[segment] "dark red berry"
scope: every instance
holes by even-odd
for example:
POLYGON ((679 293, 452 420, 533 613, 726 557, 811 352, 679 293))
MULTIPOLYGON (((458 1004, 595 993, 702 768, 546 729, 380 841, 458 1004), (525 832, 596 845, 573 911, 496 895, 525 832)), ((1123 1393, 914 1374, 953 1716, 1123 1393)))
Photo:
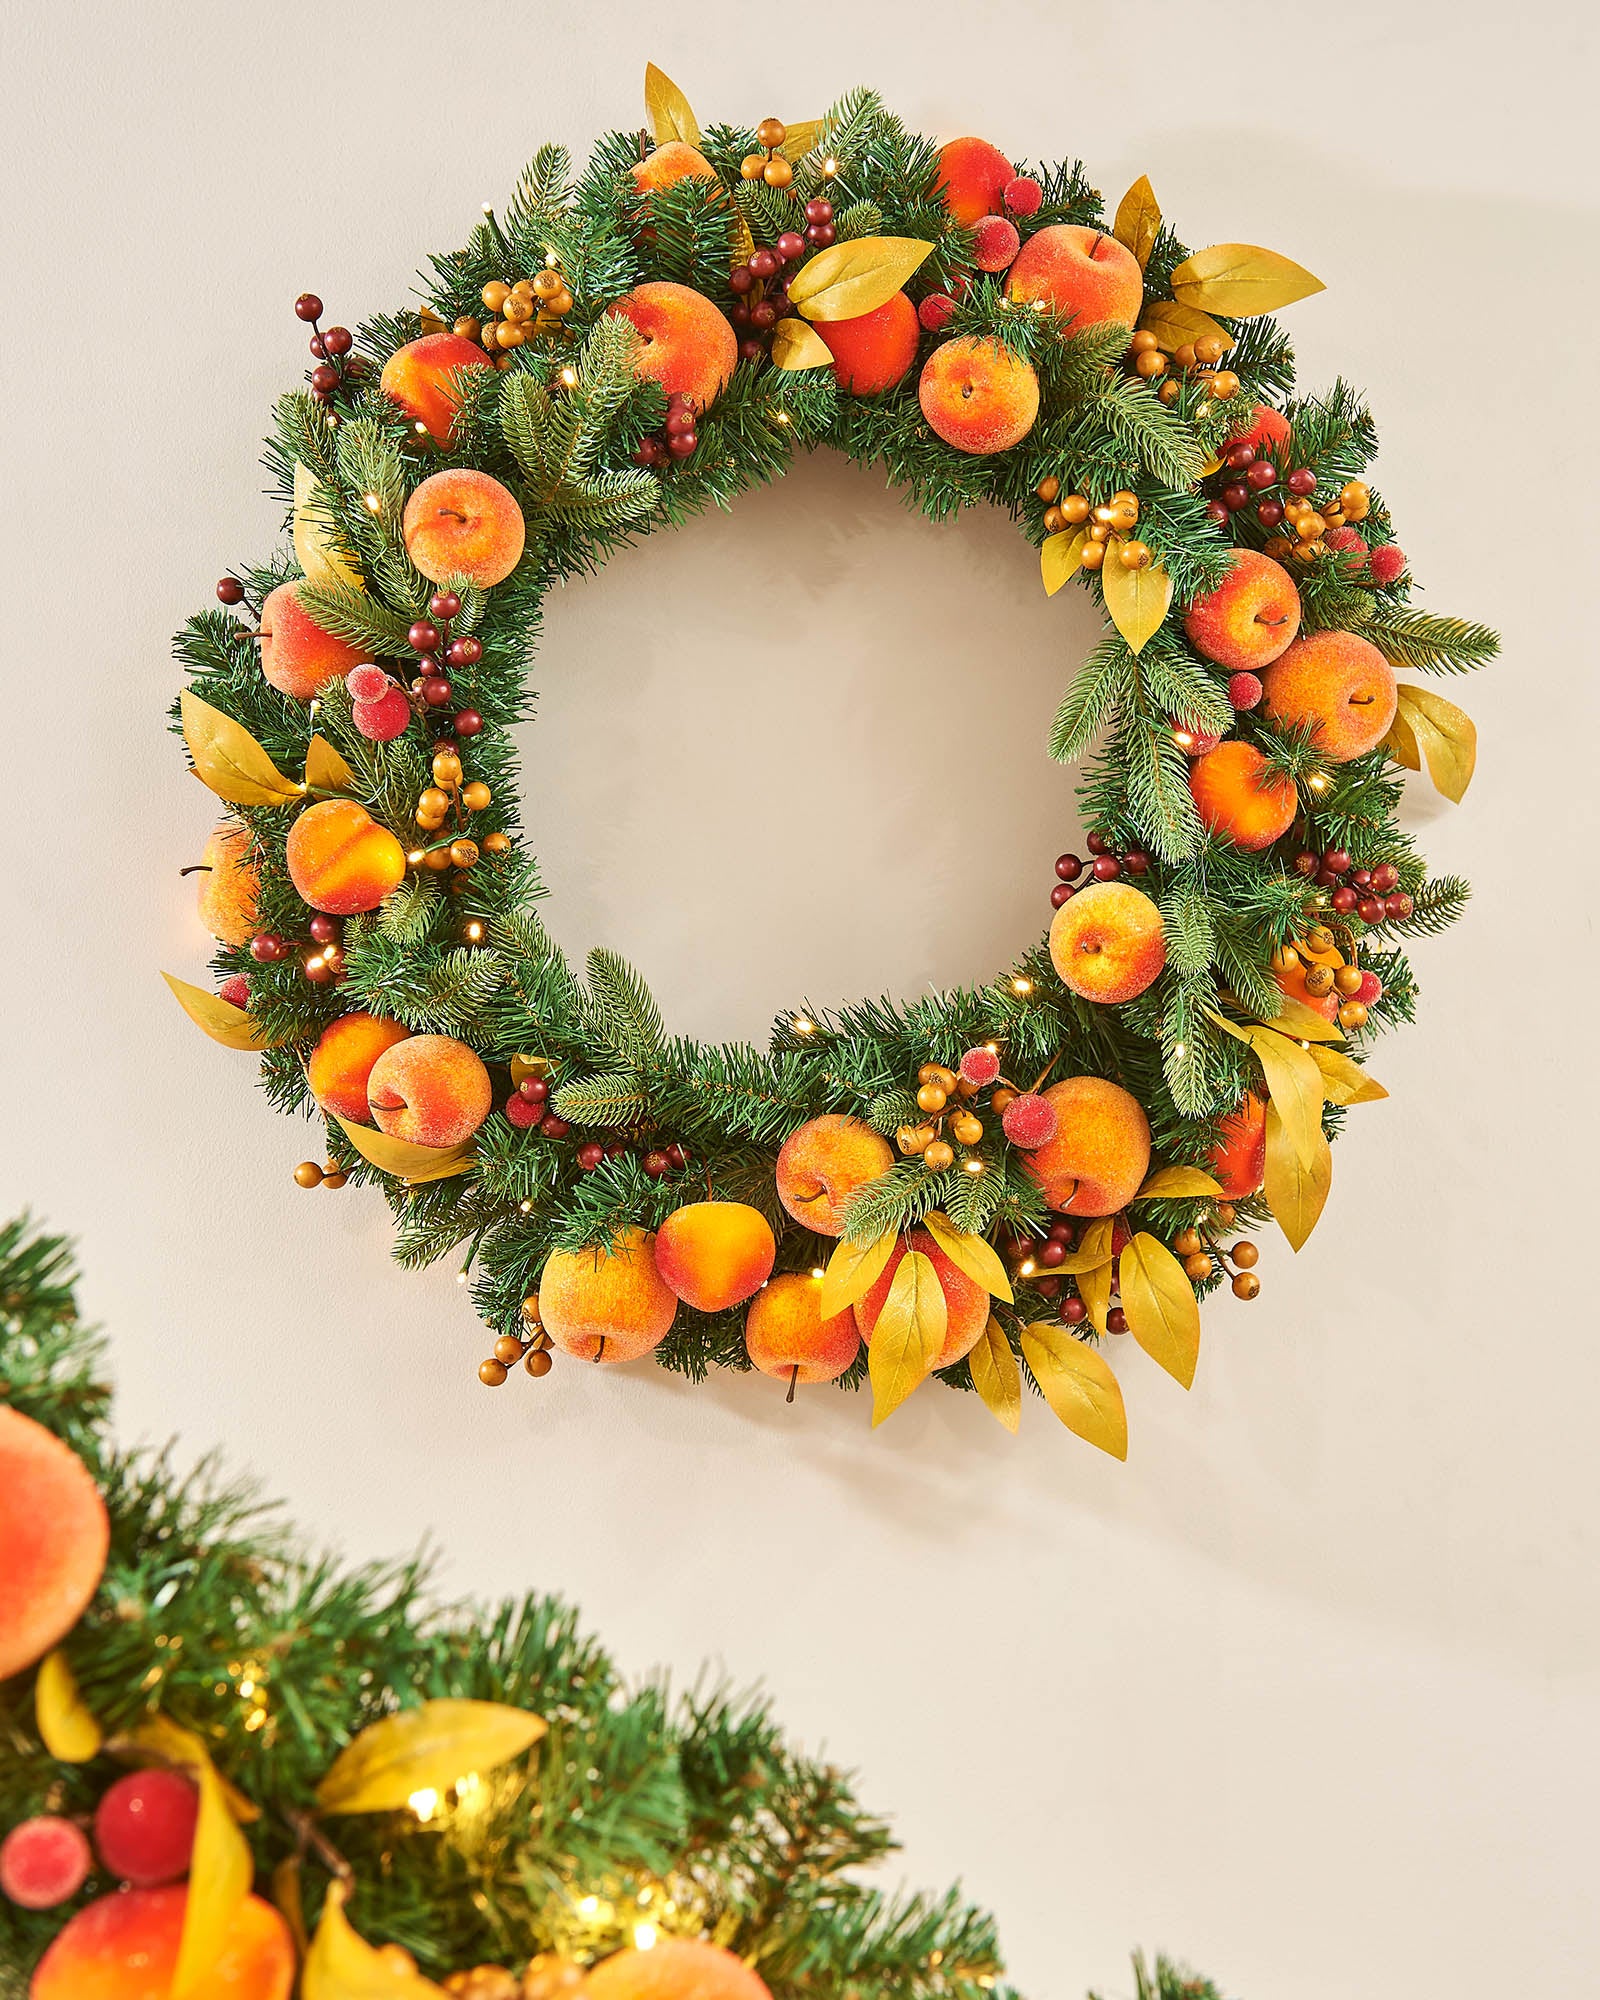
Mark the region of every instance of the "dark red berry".
POLYGON ((765 330, 771 328, 775 323, 778 315, 776 306, 769 300, 761 300, 751 307, 749 317, 752 325, 765 330))
POLYGON ((1112 1334, 1122 1334, 1127 1331, 1128 1325, 1126 1314, 1121 1307, 1114 1307, 1107 1313, 1106 1320, 1107 1331, 1112 1334))
POLYGON ((507 1101, 503 1108, 506 1119, 515 1127, 526 1130, 538 1126, 543 1116, 542 1107, 531 1103, 515 1092, 507 1101))
POLYGON ((1372 871, 1371 880, 1373 888, 1381 893, 1387 894, 1397 887, 1399 880, 1399 872, 1395 864, 1385 863, 1372 871))
POLYGON ((1254 447, 1241 441, 1230 447, 1223 457, 1223 463, 1228 469, 1243 472, 1252 465, 1255 459, 1254 447))
POLYGON ((231 576, 223 576, 216 585, 216 594, 219 601, 228 606, 236 606, 244 600, 245 592, 243 584, 231 576))
POLYGON ((429 607, 431 615, 436 619, 447 623, 459 615, 462 607, 459 595, 452 591, 436 592, 431 598, 429 607))
POLYGON ((454 720, 455 733, 459 736, 470 737, 480 733, 483 727, 483 718, 477 710, 467 709, 457 714, 454 720))
POLYGON ((1384 904, 1378 898, 1364 897, 1358 901, 1357 912, 1364 923, 1374 925, 1382 921, 1385 914, 1384 904))
POLYGON ((651 467, 659 464, 665 455, 664 447, 660 440, 653 436, 646 436, 640 440, 633 454, 634 463, 644 467, 651 467))
POLYGON ((448 679, 433 675, 423 676, 420 682, 420 691, 423 699, 429 706, 442 707, 450 701, 453 691, 452 685, 448 679))
POLYGON ((781 260, 774 250, 763 247, 755 250, 748 260, 748 268, 758 278, 764 279, 774 276, 778 271, 781 260))
POLYGON ((310 323, 320 319, 324 309, 322 300, 314 294, 308 292, 299 296, 294 303, 294 311, 302 321, 310 323))
POLYGON ((697 420, 692 410, 677 410, 670 413, 665 420, 665 428, 669 438, 676 435, 681 435, 695 430, 697 420))
POLYGON ((821 248, 831 246, 835 240, 836 232, 832 222, 809 225, 804 233, 807 242, 816 247, 821 248))
POLYGON ((579 1147, 576 1155, 577 1163, 584 1172, 593 1172, 602 1165, 606 1156, 606 1148, 598 1142, 590 1141, 579 1147))
POLYGON ((1104 854, 1096 857, 1091 872, 1097 881, 1105 882, 1117 879, 1122 872, 1121 863, 1112 855, 1104 854))
POLYGON ((572 1129, 570 1123, 552 1111, 542 1118, 539 1128, 542 1135, 551 1139, 559 1139, 568 1135, 572 1129))
POLYGON ((324 362, 311 372, 310 380, 313 389, 323 396, 331 394, 338 386, 341 379, 338 370, 324 362))
POLYGON ((1321 858, 1321 864, 1324 869, 1335 875, 1344 875, 1352 867, 1352 857, 1348 851, 1338 848, 1325 851, 1321 858))
POLYGON ((789 230, 782 233, 777 237, 774 247, 781 258, 786 262, 794 262, 803 255, 805 247, 804 239, 799 232, 789 230))
POLYGON ((668 450, 673 457, 682 459, 692 455, 697 446, 697 435, 694 430, 671 437, 668 441, 668 450))
POLYGON ((1068 1254, 1066 1245, 1062 1242, 1052 1238, 1040 1246, 1036 1254, 1036 1262, 1047 1267, 1055 1267, 1064 1262, 1068 1254))
POLYGON ((730 272, 729 281, 730 289, 737 295, 742 295, 750 291, 757 282, 756 273, 747 265, 742 265, 730 272))
POLYGON ((1055 872, 1062 882, 1073 882, 1083 872, 1084 862, 1074 854, 1068 853, 1058 857, 1055 864, 1055 872))
POLYGON ((1399 891, 1387 896, 1385 900, 1385 912, 1390 919, 1403 920, 1411 916, 1414 909, 1414 900, 1407 892, 1399 891))
POLYGON ((1229 509, 1219 500, 1212 500, 1206 505, 1206 518, 1214 524, 1221 525, 1227 523, 1230 518, 1229 509))
POLYGON ((353 345, 353 337, 349 329, 342 326, 333 326, 321 334, 326 354, 338 358, 348 353, 353 345))
POLYGON ((280 961, 286 955, 286 947, 277 935, 269 932, 257 934, 251 938, 249 946, 250 954, 256 962, 266 964, 280 961))
POLYGON ((666 1148, 669 1165, 674 1171, 682 1171, 687 1164, 687 1154, 680 1143, 674 1142, 666 1148))
POLYGON ((807 201, 804 208, 804 216, 807 223, 815 225, 832 222, 834 217, 833 203, 824 198, 817 197, 807 201))
POLYGON ((1254 490, 1261 491, 1275 484, 1277 477, 1276 467, 1267 461, 1258 461, 1250 466, 1246 472, 1245 483, 1254 490))
POLYGON ((1141 876, 1148 872, 1150 865, 1150 856, 1141 850, 1131 849, 1122 858, 1124 866, 1131 875, 1141 876))
POLYGON ((1293 863, 1294 871, 1300 876, 1308 878, 1318 873, 1320 864, 1317 855, 1304 851, 1296 855, 1293 863))
POLYGON ((1341 914, 1347 914, 1356 909, 1359 900, 1356 891, 1346 886, 1335 889, 1331 899, 1332 907, 1341 914))
POLYGON ((469 666, 481 661, 483 650, 481 641, 474 636, 465 635, 450 642, 445 655, 448 664, 454 667, 469 666))
POLYGON ((1372 883, 1372 872, 1364 867, 1353 870, 1350 879, 1353 885, 1359 889, 1368 888, 1372 883))
POLYGON ((1284 509, 1281 503, 1275 500, 1263 500, 1257 506, 1257 519, 1264 528, 1276 528, 1284 519, 1284 509))
POLYGON ((652 1178, 661 1178, 669 1171, 669 1162, 666 1152, 657 1150, 646 1153, 642 1162, 644 1172, 652 1178))
POLYGON ((1072 885, 1065 883, 1058 883, 1051 891, 1050 901, 1052 908, 1058 909, 1064 905, 1076 892, 1072 885))
POLYGON ((1310 468, 1297 468, 1289 473, 1285 482, 1290 492, 1298 496, 1305 497, 1314 493, 1317 485, 1317 476, 1310 468))
POLYGON ((308 927, 311 938, 321 944, 337 943, 341 934, 340 926, 336 919, 321 912, 312 917, 308 927))
POLYGON ((1071 1294, 1064 1300, 1060 1309, 1061 1318, 1068 1324, 1080 1324, 1086 1316, 1086 1307, 1084 1301, 1076 1294, 1071 1294))
POLYGON ((442 643, 442 635, 437 626, 428 620, 419 620, 411 624, 408 631, 408 643, 413 651, 419 654, 432 654, 442 643))
POLYGON ((1098 832, 1091 832, 1086 839, 1086 844, 1091 855, 1105 855, 1111 851, 1111 844, 1105 836, 1098 832))
POLYGON ((1224 508, 1230 513, 1238 512, 1248 505, 1252 497, 1250 488, 1242 482, 1228 484, 1222 490, 1220 497, 1224 508))
POLYGON ((739 343, 739 354, 741 359, 748 361, 759 360, 766 353, 761 341, 753 337, 747 337, 739 343))

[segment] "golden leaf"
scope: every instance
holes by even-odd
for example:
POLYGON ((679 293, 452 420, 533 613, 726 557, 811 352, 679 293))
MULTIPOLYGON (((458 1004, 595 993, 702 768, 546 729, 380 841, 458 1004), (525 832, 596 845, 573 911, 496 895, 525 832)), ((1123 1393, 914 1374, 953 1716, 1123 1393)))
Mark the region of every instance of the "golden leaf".
POLYGON ((336 1880, 329 1885, 315 1935, 305 1959, 300 1986, 301 2000, 443 2000, 444 1990, 418 1972, 397 1967, 359 1936, 343 1913, 348 1893, 344 1884, 336 1880))
POLYGON ((298 1854, 290 1854, 282 1859, 273 1869, 270 1879, 270 1897, 287 1924, 294 1942, 297 1962, 303 1962, 309 1949, 303 1905, 301 1860, 298 1854))
POLYGON ((1054 596, 1081 569, 1082 551, 1088 539, 1087 527, 1058 531, 1047 536, 1040 549, 1041 574, 1047 596, 1054 596))
POLYGON ((1021 1404, 1021 1379, 1017 1360, 997 1319, 991 1313, 984 1331, 968 1357, 973 1383, 985 1405, 1003 1426, 1015 1435, 1019 1429, 1021 1404))
POLYGON ((1199 1306, 1190 1281, 1175 1255, 1152 1234, 1137 1231, 1119 1256, 1119 1291, 1130 1330, 1143 1349, 1187 1390, 1192 1384, 1198 1357, 1201 1327, 1199 1306))
POLYGON ((183 732, 198 777, 218 796, 234 804, 269 805, 295 802, 301 798, 304 788, 282 775, 254 737, 238 722, 185 689, 180 697, 183 732))
POLYGON ((1002 1263, 992 1246, 980 1235, 958 1231, 943 1212, 933 1211, 924 1218, 924 1226, 954 1265, 991 1295, 1007 1303, 1014 1302, 1014 1294, 1002 1263))
POLYGON ((1321 281, 1288 258, 1258 246, 1234 243, 1209 246, 1184 261, 1172 272, 1171 289, 1179 303, 1233 318, 1246 318, 1272 313, 1298 300, 1325 289, 1321 281))
POLYGON ((1204 338, 1220 340, 1226 350, 1234 347, 1236 341, 1217 321, 1195 307, 1173 301, 1147 300, 1137 322, 1140 329, 1154 333, 1162 346, 1169 354, 1179 347, 1192 344, 1204 338))
POLYGON ((305 767, 305 782, 307 789, 326 793, 355 790, 356 781, 354 773, 344 758, 331 743, 319 733, 313 735, 308 746, 305 767))
POLYGON ((549 1059, 518 1054, 512 1057, 509 1066, 512 1083, 518 1085, 530 1078, 549 1078, 554 1067, 549 1059))
POLYGON ((307 582, 317 587, 340 586, 364 591, 366 582, 361 571, 339 547, 332 534, 317 478, 303 462, 297 460, 294 469, 292 532, 296 556, 307 582))
POLYGON ((836 244, 819 252, 801 267, 788 287, 791 302, 806 320, 835 321, 859 317, 885 304, 927 258, 934 245, 918 239, 898 237, 864 237, 836 244))
MULTIPOLYGON (((1081 1263, 1082 1268, 1074 1272, 1078 1279, 1077 1289, 1085 1304, 1092 1325, 1104 1338, 1111 1291, 1113 1252, 1114 1217, 1096 1218, 1083 1230, 1076 1258, 1067 1261, 1081 1263)), ((1068 1263, 1051 1267, 1058 1272, 1068 1268, 1068 1263)))
POLYGON ((1112 1262, 1108 1239, 1104 1250, 1083 1248, 1069 1253, 1058 1263, 1052 1264, 1049 1268, 1050 1275, 1081 1275, 1105 1268, 1112 1262))
POLYGON ((1127 1460, 1127 1426, 1124 1402, 1118 1381, 1101 1352, 1055 1326, 1041 1324, 1022 1329, 1021 1340, 1025 1359, 1049 1407, 1070 1431, 1116 1458, 1127 1460))
POLYGON ((66 1656, 58 1649, 50 1652, 38 1666, 34 1692, 36 1725, 41 1740, 52 1757, 67 1764, 87 1763, 99 1753, 105 1737, 102 1728, 84 1701, 66 1656))
POLYGON ((929 1374, 945 1342, 948 1310, 935 1267, 924 1253, 910 1250, 899 1263, 875 1325, 869 1349, 869 1373, 874 1394, 873 1428, 885 1421, 929 1374))
POLYGON ((778 151, 794 166, 818 145, 826 128, 826 120, 814 119, 788 123, 785 141, 778 151))
POLYGON ((1437 789, 1453 802, 1460 803, 1474 775, 1477 742, 1475 725, 1463 710, 1428 688, 1406 683, 1398 683, 1397 722, 1404 721, 1437 789))
POLYGON ((1108 615, 1132 652, 1137 655, 1163 625, 1172 601, 1172 582, 1165 569, 1153 560, 1144 569, 1127 569, 1120 560, 1121 539, 1114 537, 1106 546, 1106 554, 1099 573, 1108 615))
POLYGON ((789 317, 779 321, 772 334, 770 349, 771 360, 776 367, 789 372, 831 365, 833 357, 827 345, 814 329, 799 318, 789 317))
POLYGON ((1322 1075, 1325 1097, 1329 1103, 1344 1105, 1387 1099, 1389 1093, 1375 1078, 1348 1057, 1337 1051, 1315 1046, 1309 1052, 1322 1075))
POLYGON ((260 1027, 247 1011, 206 990, 163 972, 162 976, 186 1013, 209 1037, 226 1047, 238 1050, 261 1050, 269 1045, 260 1027))
MULTIPOLYGON (((201 1771, 209 1764, 209 1754, 200 1736, 158 1713, 144 1717, 132 1730, 110 1739, 105 1748, 122 1762, 140 1766, 155 1764, 187 1773, 198 1782, 201 1771)), ((236 1822, 249 1825, 260 1818, 259 1808, 219 1773, 218 1779, 236 1822)))
POLYGON ((547 1733, 544 1719, 527 1711, 491 1701, 439 1698, 386 1717, 366 1728, 345 1747, 318 1787, 315 1798, 322 1811, 344 1814, 400 1810, 418 1791, 444 1792, 465 1776, 487 1772, 522 1754, 547 1733))
POLYGON ((1248 1040, 1261 1063, 1268 1097, 1277 1108, 1287 1134, 1303 1164, 1309 1165, 1316 1155, 1322 1135, 1321 1116, 1324 1099, 1321 1071, 1308 1052, 1283 1036, 1266 1029, 1251 1029, 1248 1040))
POLYGON ((1204 1170, 1190 1166, 1173 1165, 1159 1169, 1148 1177, 1138 1190, 1134 1200, 1215 1196, 1223 1193, 1220 1184, 1204 1170))
POLYGON ((475 1149, 471 1141, 445 1148, 423 1146, 395 1138, 378 1130, 338 1117, 337 1121, 358 1153, 370 1163, 412 1185, 448 1178, 471 1169, 475 1159, 475 1149))
POLYGON ((253 1856, 232 1812, 224 1786, 207 1755, 194 1773, 200 1795, 179 1950, 171 1987, 172 2000, 181 2000, 192 1991, 214 1991, 210 1977, 225 1949, 235 1917, 251 1888, 254 1875, 253 1856))
POLYGON ((657 146, 678 140, 698 149, 701 142, 700 127, 682 90, 653 63, 647 63, 645 74, 645 106, 657 146))
MULTIPOLYGON (((1296 999, 1286 995, 1279 1003, 1278 1010, 1271 1019, 1259 1024, 1298 1041, 1340 1041, 1344 1039, 1343 1031, 1336 1021, 1330 1022, 1326 1016, 1296 999)), ((1248 1031, 1238 1030, 1241 1039, 1248 1039, 1248 1031)))
POLYGON ((1143 271, 1147 266, 1162 220, 1161 211, 1148 177, 1142 175, 1128 190, 1118 205, 1112 231, 1114 238, 1132 252, 1143 271))
POLYGON ((1398 705, 1396 715, 1384 744, 1384 748, 1394 760, 1412 771, 1421 772, 1422 760, 1416 736, 1409 721, 1398 705))
POLYGON ((1319 1126, 1317 1136, 1320 1143, 1309 1162, 1303 1161, 1288 1135, 1275 1105, 1269 1103, 1266 1113, 1264 1194, 1273 1214, 1296 1253, 1308 1239, 1319 1218, 1331 1186, 1332 1163, 1331 1149, 1319 1126))
POLYGON ((882 1272, 894 1248, 896 1237, 892 1231, 866 1243, 841 1240, 830 1259, 823 1276, 819 1309, 822 1319, 828 1319, 852 1306, 865 1296, 882 1272))

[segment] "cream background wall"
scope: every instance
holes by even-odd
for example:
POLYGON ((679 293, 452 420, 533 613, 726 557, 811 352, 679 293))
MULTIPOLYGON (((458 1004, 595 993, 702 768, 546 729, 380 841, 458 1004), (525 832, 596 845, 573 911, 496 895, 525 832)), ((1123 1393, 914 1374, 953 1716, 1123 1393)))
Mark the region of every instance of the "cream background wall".
MULTIPOLYGON (((4 524, 9 836, 1 881, 8 966, 0 1194, 82 1237, 90 1309, 109 1322, 127 1432, 223 1447, 261 1473, 316 1533, 360 1556, 436 1539, 450 1587, 570 1592, 628 1662, 765 1679, 795 1730, 859 1769, 867 1796, 898 1817, 909 1880, 965 1883, 999 1910, 1016 1980, 1037 2000, 1126 1988, 1126 1946, 1169 1944, 1258 2000, 1591 1993, 1596 1722, 1592 617, 1579 592, 1594 551, 1593 24, 1576 6, 1082 7, 517 5, 42 6, 6 14, 4 524), (1345 371, 1371 391, 1386 439, 1380 474, 1431 604, 1502 626, 1505 663, 1463 693, 1484 732, 1479 780, 1464 811, 1413 796, 1432 860, 1477 882, 1469 921, 1421 953, 1425 1024, 1382 1050, 1392 1101, 1353 1120, 1325 1225, 1300 1260, 1269 1246, 1259 1305, 1213 1307, 1193 1395, 1119 1349, 1135 1434, 1126 1468, 1076 1446, 1034 1409, 1013 1446, 965 1399, 929 1393, 872 1440, 863 1406, 731 1380, 697 1395, 648 1373, 555 1376, 491 1398, 472 1379, 480 1345, 449 1272, 401 1276, 374 1200, 300 1194, 287 1173, 305 1146, 253 1096, 249 1069, 185 1029, 155 973, 199 974, 205 948, 177 867, 196 857, 210 816, 162 731, 168 635, 223 568, 273 532, 254 462, 269 400, 304 364, 291 298, 308 285, 348 322, 403 296, 424 249, 456 243, 537 143, 634 121, 647 56, 681 79, 704 116, 806 115, 866 79, 924 130, 983 133, 1021 157, 1080 152, 1110 196, 1145 171, 1190 239, 1255 239, 1301 257, 1330 287, 1292 315, 1308 383, 1345 371)), ((651 545, 551 606, 529 812, 563 939, 632 953, 681 1028, 757 1033, 777 1005, 990 972, 1043 920, 1052 858, 1075 831, 1069 780, 1043 759, 1043 728, 1089 632, 1084 612, 1042 601, 1027 548, 1000 520, 918 524, 866 474, 819 463, 722 519, 651 545)))

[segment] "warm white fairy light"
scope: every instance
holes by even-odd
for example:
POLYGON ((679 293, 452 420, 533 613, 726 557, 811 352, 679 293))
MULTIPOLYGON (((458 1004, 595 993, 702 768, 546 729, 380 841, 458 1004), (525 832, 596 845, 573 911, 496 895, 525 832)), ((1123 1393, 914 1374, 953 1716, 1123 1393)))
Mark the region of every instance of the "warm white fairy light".
POLYGON ((420 1823, 426 1824, 436 1815, 440 1802, 440 1795, 437 1789, 429 1787, 420 1789, 409 1796, 407 1802, 410 1809, 420 1823))
POLYGON ((815 1032, 816 1026, 815 1022, 805 1015, 797 1015, 792 1018, 791 1026, 796 1033, 803 1034, 809 1034, 815 1032))
POLYGON ((830 178, 836 176, 839 170, 839 164, 836 158, 829 156, 823 161, 821 170, 824 176, 830 178))
POLYGON ((553 248, 547 247, 544 260, 547 268, 556 268, 559 264, 560 260, 558 252, 553 248))
POLYGON ((1026 1277, 1033 1275, 1037 1267, 1033 1259, 1030 1257, 1025 1259, 1019 1267, 1019 1275, 1026 1277))
POLYGON ((1174 1045, 1174 1055, 1180 1061, 1184 1059, 1186 1054, 1186 1044, 1180 1041, 1174 1045))
POLYGON ((825 1276, 824 1266, 813 1266, 811 1274, 812 1278, 819 1281, 825 1276))
POLYGON ((634 1925, 632 1934, 634 1946, 640 1950, 649 1950, 656 1944, 659 1934, 657 1925, 646 1921, 634 1925))
POLYGON ((363 496, 366 507, 375 514, 380 512, 382 504, 379 496, 369 492, 363 496))
POLYGON ((583 1897, 577 1904, 577 1912, 582 1917, 591 1919, 599 1913, 601 1907, 600 1900, 597 1896, 591 1894, 583 1897))
POLYGON ((559 378, 563 386, 569 389, 576 388, 579 379, 576 370, 568 366, 561 369, 559 378))
POLYGON ((1020 976, 1013 979, 1012 984, 1013 991, 1019 995, 1025 995, 1032 991, 1032 982, 1026 978, 1020 976))
POLYGON ((963 1165, 966 1172, 974 1176, 982 1175, 986 1170, 986 1163, 980 1158, 970 1156, 964 1160, 963 1165))
POLYGON ((465 1285, 469 1280, 469 1268, 464 1266, 456 1275, 456 1282, 460 1285, 465 1285))

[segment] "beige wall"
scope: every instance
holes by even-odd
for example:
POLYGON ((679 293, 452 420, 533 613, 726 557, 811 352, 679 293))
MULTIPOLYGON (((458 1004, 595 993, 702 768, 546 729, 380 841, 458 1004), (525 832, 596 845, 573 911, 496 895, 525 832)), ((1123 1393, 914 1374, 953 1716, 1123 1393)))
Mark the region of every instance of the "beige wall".
MULTIPOLYGON (((3 524, 9 831, 0 891, 10 941, 0 1193, 83 1237, 90 1307, 110 1323, 128 1431, 224 1447, 269 1478, 317 1534, 368 1555, 436 1536, 451 1586, 570 1592, 629 1661, 765 1678, 794 1727, 853 1766, 903 1831, 911 1879, 965 1881, 1000 1911, 1018 1981, 1038 2000, 1122 1987, 1131 1942, 1185 1949, 1256 2000, 1490 2000, 1593 1992, 1595 1531, 1593 641, 1577 585, 1594 551, 1595 242, 1583 9, 1486 7, 862 6, 320 6, 48 7, 9 13, 3 524), (449 1273, 401 1276, 376 1202, 295 1190, 302 1141, 253 1094, 248 1069, 187 1031, 155 977, 205 963, 180 865, 197 857, 209 814, 162 730, 169 631, 272 526, 254 463, 269 398, 303 366, 292 296, 311 285, 348 321, 403 297, 423 249, 455 243, 537 143, 635 120, 645 57, 667 66, 706 116, 808 115, 853 81, 874 80, 924 130, 981 133, 1022 155, 1080 151, 1111 195, 1146 170, 1186 236, 1256 239, 1303 259, 1330 287, 1292 316, 1310 384, 1344 370, 1372 391, 1387 442, 1379 473, 1432 606, 1494 621, 1509 635, 1504 665, 1463 692, 1485 736, 1478 786, 1464 811, 1410 801, 1434 861, 1478 883, 1470 921, 1420 953, 1425 1025, 1382 1050, 1392 1100, 1354 1118, 1324 1228, 1299 1261, 1269 1245, 1256 1307, 1214 1306, 1193 1395, 1119 1350, 1135 1433, 1126 1468, 1094 1456, 1032 1408, 1014 1445, 966 1400, 930 1392, 874 1440, 862 1406, 729 1380, 698 1395, 650 1374, 556 1376, 491 1398, 472 1379, 480 1344, 449 1273)), ((723 520, 653 544, 551 607, 530 811, 563 939, 633 953, 682 1028, 755 1031, 778 1004, 992 971, 1044 917, 1052 857, 1073 830, 1069 781, 1043 758, 1043 727, 1088 632, 1085 611, 1042 601, 1026 547, 997 519, 941 530, 910 520, 868 475, 817 464, 723 520)))

